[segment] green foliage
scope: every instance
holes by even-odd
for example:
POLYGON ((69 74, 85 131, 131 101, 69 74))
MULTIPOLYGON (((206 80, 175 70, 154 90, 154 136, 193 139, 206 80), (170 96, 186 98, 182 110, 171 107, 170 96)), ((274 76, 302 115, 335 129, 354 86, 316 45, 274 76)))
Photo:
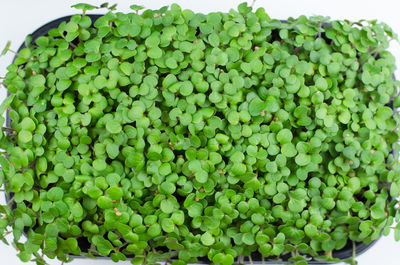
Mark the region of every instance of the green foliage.
POLYGON ((8 52, 11 45, 11 41, 7 41, 6 45, 5 46, 0 54, 0 56, 2 56, 6 54, 8 52))
MULTIPOLYGON (((72 17, 36 40, 28 39, 9 68, 3 83, 11 94, 0 106, 0 115, 8 110, 12 123, 0 135, 0 146, 6 153, 0 157, 0 182, 12 197, 9 205, 0 207, 0 236, 12 233, 22 261, 34 260, 39 264, 45 264, 42 255, 68 262, 68 255, 108 256, 115 262, 130 258, 132 264, 155 264, 159 261, 171 259, 173 265, 195 263, 203 257, 216 264, 229 265, 258 251, 265 258, 287 257, 291 253, 290 263, 305 265, 310 258, 333 261, 334 252, 356 242, 369 243, 388 232, 394 221, 400 221, 400 210, 396 205, 400 190, 398 113, 391 106, 399 107, 398 82, 394 81, 395 59, 387 50, 390 40, 396 37, 387 25, 373 21, 332 21, 322 17, 300 17, 283 23, 270 18, 262 7, 254 12, 246 3, 227 13, 198 14, 175 5, 150 11, 133 4, 129 14, 114 12, 115 7, 105 3, 98 8, 108 8, 110 12, 96 20, 84 14, 99 7, 86 4, 73 5, 84 13, 72 17), (89 247, 84 250, 80 241, 88 242, 89 247), (19 243, 25 231, 27 242, 19 243)), ((394 237, 400 241, 400 226, 396 225, 394 237)))

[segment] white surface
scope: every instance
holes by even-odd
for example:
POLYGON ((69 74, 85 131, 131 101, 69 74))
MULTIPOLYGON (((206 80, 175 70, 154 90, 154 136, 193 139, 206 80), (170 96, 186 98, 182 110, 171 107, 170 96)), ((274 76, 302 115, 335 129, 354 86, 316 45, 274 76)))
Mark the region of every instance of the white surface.
MULTIPOLYGON (((390 25, 396 32, 400 34, 400 20, 399 16, 400 0, 382 0, 378 1, 366 0, 333 0, 329 1, 313 0, 257 0, 255 7, 263 6, 272 18, 284 19, 291 16, 296 17, 300 15, 320 15, 329 16, 334 19, 348 19, 352 20, 365 19, 377 19, 390 25)), ((0 48, 2 49, 8 40, 12 40, 12 48, 16 50, 23 41, 25 36, 47 22, 62 16, 71 14, 75 11, 69 7, 74 3, 84 2, 98 5, 107 0, 56 1, 52 0, 1 0, 0 15, 0 48)), ((213 11, 227 11, 231 8, 236 8, 243 0, 179 0, 173 1, 163 0, 129 1, 119 0, 110 1, 110 3, 118 3, 118 11, 129 11, 129 5, 134 3, 144 5, 148 8, 156 8, 176 2, 184 8, 189 8, 195 11, 205 13, 213 11)), ((400 243, 393 240, 393 235, 380 239, 376 245, 358 258, 359 265, 374 265, 378 264, 393 265, 399 265, 399 255, 400 243)), ((0 264, 11 265, 24 264, 17 258, 15 249, 0 243, 0 264)), ((71 263, 75 265, 83 264, 87 265, 92 264, 100 265, 105 264, 113 264, 112 260, 100 260, 78 259, 71 263)), ((4 76, 7 65, 11 62, 13 55, 9 54, 0 58, 0 76, 4 76)), ((400 69, 400 48, 398 44, 393 43, 391 49, 397 60, 397 65, 400 69)), ((0 89, 0 102, 4 99, 6 94, 5 89, 0 89)), ((0 193, 0 202, 3 202, 4 195, 0 193)), ((59 262, 51 260, 49 264, 59 264, 59 262)), ((395 76, 400 76, 400 72, 398 69, 395 76)), ((118 264, 130 264, 130 262, 121 262, 118 264)))

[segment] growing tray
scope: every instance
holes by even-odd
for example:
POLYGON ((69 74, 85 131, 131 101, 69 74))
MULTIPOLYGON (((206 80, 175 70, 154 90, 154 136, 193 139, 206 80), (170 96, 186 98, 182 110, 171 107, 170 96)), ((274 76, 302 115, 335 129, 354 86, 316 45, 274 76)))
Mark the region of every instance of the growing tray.
MULTIPOLYGON (((289 258, 292 256, 289 254, 283 255, 278 259, 270 258, 263 260, 259 253, 252 253, 252 261, 249 260, 248 257, 244 257, 240 263, 236 258, 235 264, 239 263, 249 264, 290 264, 289 258)), ((54 20, 40 27, 29 35, 32 37, 32 42, 38 38, 42 36, 46 36, 49 30, 58 27, 61 23, 65 21, 69 21, 72 15, 68 15, 54 20)), ((351 258, 353 255, 353 247, 351 242, 349 242, 343 249, 339 250, 335 250, 332 252, 332 256, 337 259, 344 260, 351 258)), ((361 242, 356 242, 355 249, 355 253, 357 257, 359 255, 370 249, 377 241, 379 238, 367 245, 361 242)), ((79 246, 84 254, 89 248, 89 242, 81 240, 79 243, 79 246)), ((311 264, 333 264, 338 262, 330 261, 325 261, 309 260, 308 263, 311 264)), ((11 128, 11 118, 7 109, 6 118, 6 126, 11 128)), ((206 264, 210 263, 207 258, 199 258, 198 264, 206 264)), ((97 14, 90 15, 86 15, 91 18, 93 22, 103 15, 97 14)), ((13 194, 6 194, 6 200, 8 203, 13 194)), ((75 256, 77 255, 70 255, 71 257, 76 258, 85 258, 84 255, 75 256)), ((26 47, 24 43, 19 47, 18 51, 26 47)), ((11 204, 11 210, 15 209, 15 203, 11 204)), ((108 259, 107 257, 99 257, 97 258, 108 259)), ((329 26, 327 23, 322 26, 329 26)), ((15 56, 13 60, 14 61, 17 56, 15 56)), ((27 231, 26 230, 24 234, 25 236, 27 231)), ((280 21, 285 22, 284 19, 280 21)), ((8 96, 10 94, 7 90, 8 96)))

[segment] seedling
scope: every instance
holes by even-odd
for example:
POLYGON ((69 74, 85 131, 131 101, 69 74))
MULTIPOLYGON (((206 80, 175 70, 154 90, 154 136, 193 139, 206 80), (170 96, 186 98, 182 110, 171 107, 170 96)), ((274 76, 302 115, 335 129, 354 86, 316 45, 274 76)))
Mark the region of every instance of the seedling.
MULTIPOLYGON (((26 42, 5 77, 4 84, 11 94, 0 107, 1 115, 9 108, 10 127, 0 132, 0 147, 6 151, 0 158, 0 181, 11 198, 8 204, 0 207, 0 233, 4 242, 6 234, 13 233, 13 243, 21 260, 45 264, 45 256, 69 262, 69 255, 108 256, 114 261, 130 259, 133 264, 154 264, 162 260, 171 260, 173 265, 196 263, 200 257, 217 264, 228 265, 260 252, 264 261, 291 253, 290 262, 301 265, 312 259, 334 261, 335 251, 357 242, 370 243, 389 231, 400 216, 397 204, 400 191, 400 175, 398 159, 399 115, 392 109, 400 106, 394 79, 395 59, 387 50, 390 40, 396 37, 387 25, 373 21, 349 22, 317 17, 290 18, 286 23, 270 18, 262 7, 254 11, 245 3, 227 13, 198 14, 174 4, 154 11, 132 4, 133 13, 114 13, 115 6, 102 5, 109 12, 95 21, 84 13, 97 7, 86 4, 74 5, 83 11, 39 38, 26 42)), ((400 239, 400 228, 394 227, 396 240, 400 239)))

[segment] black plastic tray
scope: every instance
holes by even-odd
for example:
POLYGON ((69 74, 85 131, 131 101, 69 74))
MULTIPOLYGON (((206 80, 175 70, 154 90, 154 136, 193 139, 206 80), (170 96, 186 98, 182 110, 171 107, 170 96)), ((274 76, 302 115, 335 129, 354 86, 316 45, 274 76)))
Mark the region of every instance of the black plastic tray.
MULTIPOLYGON (((46 36, 49 30, 58 27, 61 23, 65 21, 69 21, 72 15, 68 15, 54 20, 40 27, 30 35, 32 37, 32 41, 34 41, 41 36, 46 36)), ((241 263, 248 264, 252 263, 255 264, 288 264, 293 263, 288 260, 292 256, 288 255, 285 255, 279 259, 269 259, 261 260, 261 255, 258 253, 254 253, 252 256, 252 262, 245 256, 241 263)), ((334 250, 332 254, 333 257, 342 260, 342 261, 351 258, 353 255, 353 246, 350 240, 347 245, 343 249, 339 250, 334 250)), ((361 242, 356 242, 355 251, 356 256, 357 256, 365 252, 375 244, 379 238, 367 245, 361 242)), ((338 262, 324 261, 311 260, 307 262, 310 264, 333 264, 338 262)), ((11 128, 11 119, 9 115, 7 109, 6 120, 6 126, 11 128)), ((89 16, 93 22, 103 15, 99 14, 90 14, 89 16)), ((87 252, 87 249, 83 249, 86 247, 88 248, 87 243, 80 244, 81 249, 83 253, 87 252)), ((199 259, 198 264, 207 264, 210 262, 206 262, 207 258, 199 259)), ((78 256, 74 255, 70 255, 71 257, 78 258, 85 258, 85 256, 83 255, 78 256)), ((6 194, 6 201, 8 202, 10 199, 10 194, 6 194)), ((19 51, 25 47, 25 44, 23 43, 18 50, 19 51)), ((15 203, 10 207, 15 209, 15 203)), ((329 26, 329 24, 326 24, 322 26, 329 26)), ((286 22, 285 20, 281 20, 281 22, 286 22)), ((238 259, 236 259, 235 262, 237 264, 238 259)), ((16 58, 16 55, 13 60, 13 62, 16 58)), ((106 257, 98 257, 101 258, 108 258, 106 257)), ((7 90, 8 96, 10 94, 7 90)))

